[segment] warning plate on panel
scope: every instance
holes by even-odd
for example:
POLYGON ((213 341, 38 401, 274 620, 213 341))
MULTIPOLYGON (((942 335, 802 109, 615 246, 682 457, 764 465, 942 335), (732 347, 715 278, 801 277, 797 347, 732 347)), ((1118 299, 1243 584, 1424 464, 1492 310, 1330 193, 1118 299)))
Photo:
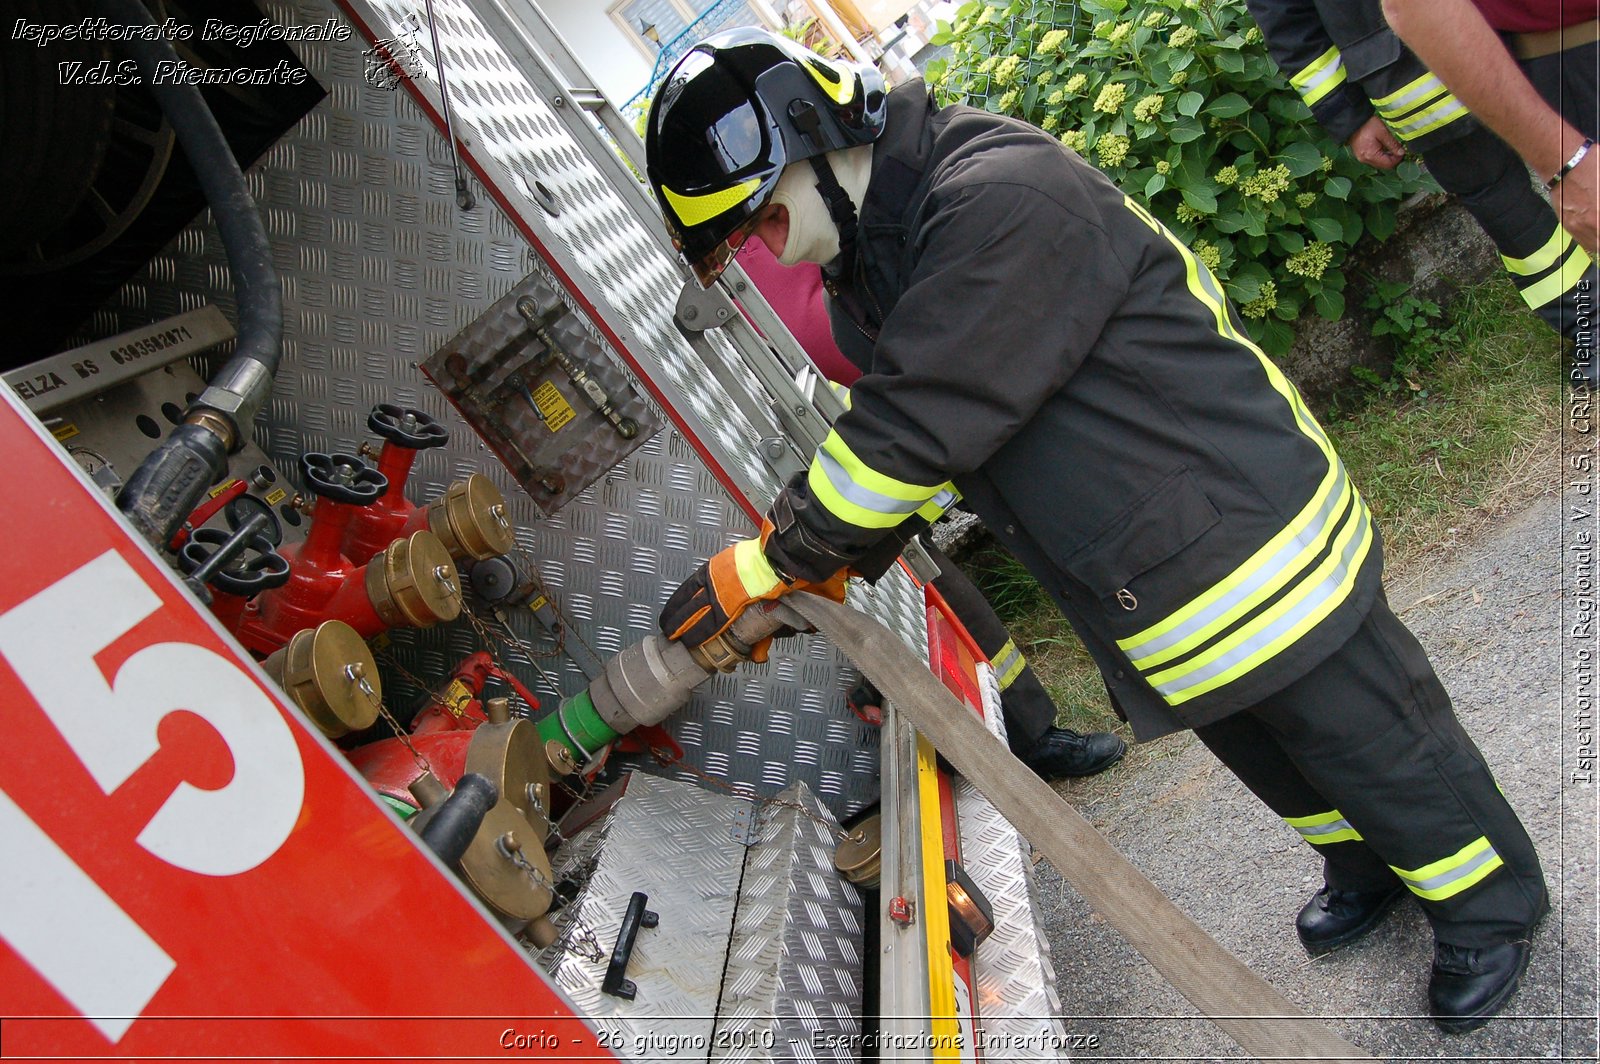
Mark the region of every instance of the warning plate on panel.
POLYGON ((532 399, 547 427, 552 432, 558 431, 576 417, 574 409, 551 381, 546 381, 532 392, 532 399))

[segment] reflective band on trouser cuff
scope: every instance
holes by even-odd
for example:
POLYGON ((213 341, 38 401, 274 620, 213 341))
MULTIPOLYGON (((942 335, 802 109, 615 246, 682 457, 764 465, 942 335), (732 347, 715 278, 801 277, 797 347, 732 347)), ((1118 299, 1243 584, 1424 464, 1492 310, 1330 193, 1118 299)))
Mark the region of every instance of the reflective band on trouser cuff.
POLYGON ((1362 837, 1343 817, 1337 809, 1329 812, 1306 817, 1284 818, 1285 822, 1296 830, 1308 844, 1323 845, 1346 841, 1362 841, 1362 837))
POLYGON ((1522 296, 1529 307, 1536 310, 1560 298, 1572 289, 1592 266, 1592 260, 1587 251, 1580 246, 1575 246, 1558 270, 1522 289, 1522 296))
POLYGON ((1431 73, 1426 73, 1394 92, 1380 98, 1373 98, 1372 102, 1375 108, 1383 117, 1393 119, 1421 106, 1446 92, 1443 83, 1431 73))
POLYGON ((1392 128, 1397 137, 1402 140, 1412 140, 1432 132, 1468 114, 1466 107, 1453 95, 1446 96, 1414 115, 1394 122, 1392 128))
POLYGON ((919 486, 900 481, 874 470, 859 459, 835 430, 831 430, 813 459, 808 474, 808 484, 815 498, 838 519, 857 527, 881 529, 894 527, 938 496, 943 486, 919 486))
POLYGON ((1002 648, 996 654, 991 664, 996 675, 999 688, 1004 691, 1015 681, 1027 664, 1026 659, 1016 647, 1013 641, 1008 639, 1002 648))
POLYGON ((1487 839, 1481 836, 1455 854, 1413 871, 1390 866, 1413 892, 1424 899, 1438 901, 1450 898, 1479 882, 1504 863, 1487 839))
POLYGON ((1338 48, 1334 46, 1291 78, 1291 84, 1302 97, 1307 105, 1314 105, 1330 93, 1333 89, 1346 80, 1346 74, 1338 48))
POLYGON ((730 188, 711 193, 696 195, 680 194, 663 185, 662 190, 665 197, 683 224, 687 226, 697 225, 717 216, 745 201, 760 185, 760 179, 752 178, 730 188))
POLYGON ((1559 223, 1550 237, 1543 246, 1526 257, 1514 258, 1502 255, 1502 262, 1509 273, 1521 277, 1532 277, 1544 272, 1561 258, 1572 246, 1574 239, 1559 223))
POLYGON ((737 573, 746 593, 753 599, 767 594, 781 582, 765 557, 760 540, 748 539, 735 544, 734 553, 737 573))

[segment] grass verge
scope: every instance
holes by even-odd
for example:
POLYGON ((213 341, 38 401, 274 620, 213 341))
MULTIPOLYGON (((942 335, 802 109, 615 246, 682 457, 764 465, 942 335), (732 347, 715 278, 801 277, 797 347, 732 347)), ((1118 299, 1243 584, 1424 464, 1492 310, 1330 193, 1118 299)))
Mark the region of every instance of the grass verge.
MULTIPOLYGON (((1451 305, 1449 329, 1429 331, 1430 350, 1403 352, 1404 376, 1381 387, 1355 390, 1341 397, 1324 421, 1352 477, 1373 512, 1385 539, 1386 568, 1390 576, 1446 561, 1483 521, 1511 512, 1558 483, 1563 360, 1556 337, 1527 310, 1509 281, 1499 279, 1461 291, 1451 305)), ((999 548, 977 552, 965 567, 987 594, 1060 710, 1057 724, 1083 731, 1126 729, 1111 712, 1097 670, 1071 628, 1030 574, 999 548)))

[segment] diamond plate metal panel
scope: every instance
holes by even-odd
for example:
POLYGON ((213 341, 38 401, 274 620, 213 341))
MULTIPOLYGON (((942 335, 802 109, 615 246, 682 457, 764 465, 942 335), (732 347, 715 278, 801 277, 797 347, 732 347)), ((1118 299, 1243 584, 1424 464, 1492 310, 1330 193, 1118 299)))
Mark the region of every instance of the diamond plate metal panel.
MULTIPOLYGON (((599 959, 559 944, 538 954, 538 961, 620 1055, 640 1059, 704 1060, 709 1052, 745 852, 732 838, 743 802, 693 786, 636 773, 628 781, 627 791, 608 814, 594 861, 594 871, 578 897, 554 917, 563 932, 575 921, 592 932, 604 953, 599 959), (623 913, 634 891, 647 893, 649 910, 659 914, 658 927, 640 930, 626 974, 638 989, 632 1001, 602 993, 600 988, 623 913), (671 1037, 684 1051, 664 1055, 662 1041, 671 1037)), ((557 867, 566 869, 572 862, 558 854, 557 867)))
POLYGON ((796 783, 763 806, 758 825, 761 841, 747 850, 711 1061, 853 1060, 860 1029, 862 990, 862 900, 855 887, 844 880, 833 866, 837 824, 803 783, 796 783))
MULTIPOLYGON (((416 366, 531 274, 569 307, 573 326, 608 364, 623 366, 615 347, 584 306, 603 308, 611 334, 623 337, 659 389, 760 504, 777 486, 755 455, 756 433, 671 324, 678 272, 587 157, 514 68, 463 3, 436 3, 460 137, 499 180, 509 214, 485 196, 468 212, 456 206, 447 148, 429 115, 405 92, 376 89, 363 79, 365 41, 295 43, 295 50, 329 95, 247 172, 267 227, 284 288, 286 319, 283 365, 256 434, 275 465, 292 471, 302 450, 351 450, 366 437, 365 416, 378 400, 420 408, 452 430, 450 445, 418 455, 407 494, 419 503, 436 497, 456 478, 483 471, 505 492, 521 549, 538 568, 567 621, 566 638, 604 656, 649 633, 665 596, 704 558, 749 532, 748 520, 691 444, 677 431, 661 431, 547 519, 416 366), (534 227, 560 262, 540 258, 524 234, 534 227), (537 198, 541 184, 559 213, 547 214, 537 198), (562 278, 578 278, 590 291, 580 298, 562 278)), ((695 770, 766 794, 803 779, 837 815, 846 816, 877 798, 878 739, 842 706, 853 676, 844 658, 819 639, 780 640, 771 662, 709 683, 669 726, 695 770)), ((208 214, 200 216, 95 316, 88 338, 109 335, 209 301, 234 314, 225 255, 208 214)), ((508 618, 520 646, 495 649, 542 699, 555 700, 583 689, 588 678, 526 611, 508 618)), ((485 641, 464 621, 425 631, 396 631, 390 651, 407 672, 431 681, 485 641)), ((912 641, 925 639, 915 590, 898 574, 868 597, 912 641)), ((265 5, 273 20, 299 26, 328 17, 328 3, 275 1, 265 5)), ((379 28, 422 8, 419 3, 354 7, 379 28)), ((426 693, 390 670, 384 684, 395 706, 414 704, 426 693)), ((739 355, 719 336, 710 348, 734 366, 739 355)), ((728 375, 752 390, 751 373, 728 375)))
MULTIPOLYGON (((969 780, 958 776, 955 790, 963 866, 993 906, 995 930, 978 948, 973 960, 976 978, 975 993, 990 1057, 1003 1059, 1008 1049, 1029 1060, 1049 1059, 1053 1053, 1067 1060, 1067 1042, 1048 944, 1036 921, 1031 847, 969 780)), ((998 685, 992 669, 979 665, 986 722, 996 737, 1005 740, 998 685)))

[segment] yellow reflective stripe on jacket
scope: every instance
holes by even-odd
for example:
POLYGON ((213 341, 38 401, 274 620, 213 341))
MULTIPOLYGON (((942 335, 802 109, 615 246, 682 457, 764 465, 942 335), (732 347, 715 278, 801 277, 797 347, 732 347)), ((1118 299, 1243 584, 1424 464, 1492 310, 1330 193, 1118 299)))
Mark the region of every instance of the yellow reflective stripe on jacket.
POLYGON ((814 497, 837 518, 857 527, 880 529, 893 527, 938 498, 947 487, 913 485, 877 472, 856 456, 836 430, 830 430, 810 465, 808 483, 814 497))
POLYGON ((1287 649, 1347 599, 1374 540, 1369 512, 1320 426, 1307 410, 1297 390, 1259 348, 1235 327, 1217 279, 1186 247, 1129 197, 1124 204, 1174 247, 1186 264, 1188 289, 1215 320, 1218 333, 1254 352, 1270 384, 1290 406, 1298 427, 1326 458, 1329 468, 1308 503, 1287 526, 1224 579, 1150 627, 1116 643, 1168 703, 1174 706, 1231 683, 1287 649), (1268 608, 1231 632, 1227 627, 1292 582, 1293 586, 1268 608), (1198 648, 1200 652, 1164 670, 1161 665, 1198 648), (1327 556, 1309 573, 1304 567, 1325 550, 1327 556))
POLYGON ((760 185, 759 178, 752 178, 732 187, 715 192, 697 195, 681 194, 663 185, 662 190, 664 196, 682 223, 687 226, 698 225, 744 202, 760 185))
POLYGON ((1558 225, 1547 242, 1537 250, 1528 256, 1521 258, 1514 258, 1502 255, 1502 261, 1508 272, 1520 276, 1532 276, 1543 272, 1555 263, 1572 245, 1575 239, 1564 228, 1558 225))
POLYGON ((1592 259, 1584 248, 1576 245, 1559 269, 1548 276, 1522 289, 1522 296, 1531 309, 1538 309, 1559 298, 1574 287, 1592 265, 1592 259))
POLYGON ((1119 643, 1137 669, 1148 670, 1192 650, 1226 628, 1280 589, 1326 548, 1337 526, 1334 519, 1345 512, 1354 489, 1340 464, 1332 465, 1314 497, 1284 530, 1208 592, 1149 629, 1119 643))
POLYGON ((1347 598, 1374 541, 1370 516, 1358 493, 1354 494, 1350 515, 1330 554, 1310 575, 1303 578, 1289 594, 1229 635, 1183 663, 1145 678, 1172 705, 1177 705, 1232 682, 1293 645, 1347 598))
POLYGON ((1308 844, 1325 845, 1345 841, 1362 841, 1362 836, 1348 822, 1336 808, 1324 814, 1294 818, 1284 818, 1285 822, 1296 830, 1308 844))
POLYGON ((1388 118, 1399 116, 1419 106, 1446 91, 1442 82, 1430 72, 1424 74, 1391 93, 1380 98, 1372 98, 1372 103, 1379 113, 1388 118))
POLYGON ((734 550, 736 570, 743 588, 752 600, 772 591, 781 581, 765 556, 760 541, 756 539, 746 539, 736 544, 734 550))
POLYGON ((1390 866, 1412 892, 1425 899, 1437 901, 1446 899, 1458 894, 1484 879, 1496 869, 1502 866, 1503 862, 1486 837, 1481 836, 1452 855, 1413 871, 1390 866))
POLYGON ((1026 660, 1012 640, 1009 639, 995 655, 991 664, 996 676, 999 689, 1003 691, 1013 684, 1027 664, 1026 660))
POLYGON ((1302 97, 1307 105, 1314 105, 1345 81, 1347 75, 1338 48, 1333 46, 1291 78, 1291 84, 1302 97))
POLYGON ((1432 132, 1466 115, 1468 109, 1453 95, 1447 95, 1415 115, 1392 123, 1392 128, 1397 137, 1403 140, 1412 140, 1432 132))

